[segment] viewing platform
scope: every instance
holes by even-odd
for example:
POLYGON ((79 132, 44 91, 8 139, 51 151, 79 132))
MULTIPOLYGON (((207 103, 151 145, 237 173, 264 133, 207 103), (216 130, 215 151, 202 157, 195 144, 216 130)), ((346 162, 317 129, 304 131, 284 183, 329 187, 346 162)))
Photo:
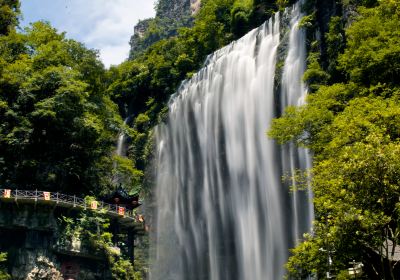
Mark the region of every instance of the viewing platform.
POLYGON ((134 203, 130 209, 115 203, 109 203, 99 200, 81 198, 75 195, 68 195, 57 192, 53 192, 34 190, 22 190, 0 189, 0 202, 13 202, 17 204, 21 203, 28 204, 35 204, 47 205, 66 209, 87 210, 102 212, 112 220, 118 220, 118 222, 121 226, 129 228, 134 228, 138 234, 142 233, 144 220, 143 216, 136 214, 133 209, 141 205, 138 199, 134 203))
POLYGON ((10 272, 14 279, 20 280, 25 279, 28 274, 43 265, 50 269, 60 272, 69 279, 79 279, 78 275, 92 275, 90 279, 110 279, 109 268, 107 261, 110 252, 119 257, 123 256, 133 264, 135 257, 135 245, 138 238, 146 234, 146 224, 143 216, 138 214, 135 209, 140 206, 138 195, 129 195, 120 187, 106 197, 98 198, 90 197, 82 198, 77 196, 48 191, 0 189, 0 248, 0 252, 7 252, 10 266, 10 272), (94 234, 96 234, 96 223, 97 219, 107 226, 107 233, 111 235, 107 251, 79 232, 79 223, 83 213, 89 214, 83 216, 92 218, 94 234), (69 227, 63 224, 66 218, 70 221, 69 227))
POLYGON ((74 195, 73 196, 64 194, 57 192, 53 192, 34 190, 22 190, 0 189, 0 201, 22 203, 44 204, 53 205, 56 207, 69 208, 75 208, 83 210, 89 210, 103 212, 111 218, 117 218, 121 224, 127 225, 130 223, 143 223, 144 219, 141 215, 137 215, 133 209, 140 205, 138 199, 131 209, 127 209, 127 207, 95 200, 81 198, 74 195))

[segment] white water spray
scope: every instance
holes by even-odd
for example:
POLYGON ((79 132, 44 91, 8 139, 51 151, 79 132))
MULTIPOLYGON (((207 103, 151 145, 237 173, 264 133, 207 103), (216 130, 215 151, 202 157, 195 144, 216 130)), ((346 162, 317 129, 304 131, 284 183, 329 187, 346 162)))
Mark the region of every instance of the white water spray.
POLYGON ((183 84, 171 102, 168 124, 158 128, 157 136, 158 150, 157 175, 157 214, 155 258, 151 273, 151 280, 233 280, 282 280, 285 273, 284 264, 289 256, 289 248, 294 246, 301 233, 307 231, 312 217, 311 211, 299 211, 303 208, 310 209, 310 202, 301 198, 299 193, 290 194, 289 189, 281 183, 283 171, 293 172, 296 167, 307 167, 306 151, 300 151, 301 156, 295 155, 295 149, 282 149, 266 137, 265 133, 276 114, 277 103, 286 106, 304 98, 306 91, 301 79, 305 66, 304 33, 296 28, 301 17, 299 3, 286 15, 291 17, 289 48, 282 80, 282 94, 278 98, 274 92, 274 85, 277 55, 281 35, 279 14, 259 28, 252 31, 241 39, 218 51, 208 58, 206 67, 201 70, 190 80, 183 84))

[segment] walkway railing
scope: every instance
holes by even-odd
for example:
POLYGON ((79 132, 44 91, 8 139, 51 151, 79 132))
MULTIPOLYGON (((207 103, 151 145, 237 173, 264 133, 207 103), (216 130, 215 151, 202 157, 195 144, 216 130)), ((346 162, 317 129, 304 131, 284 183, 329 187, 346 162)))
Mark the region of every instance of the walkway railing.
POLYGON ((128 218, 133 220, 136 222, 142 222, 142 217, 139 215, 135 215, 135 212, 124 207, 90 199, 86 199, 86 200, 76 196, 67 195, 56 192, 52 192, 33 190, 22 190, 0 189, 0 198, 8 200, 14 199, 15 201, 22 200, 28 200, 46 202, 46 201, 55 203, 62 207, 76 207, 100 211, 105 211, 107 214, 115 216, 116 215, 122 218, 128 218))

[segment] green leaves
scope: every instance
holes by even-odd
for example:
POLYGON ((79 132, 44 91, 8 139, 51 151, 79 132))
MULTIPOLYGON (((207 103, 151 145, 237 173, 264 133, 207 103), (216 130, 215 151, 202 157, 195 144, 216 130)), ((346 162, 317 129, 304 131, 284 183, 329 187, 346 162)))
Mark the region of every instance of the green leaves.
POLYGON ((236 38, 238 38, 244 35, 249 29, 251 24, 250 25, 251 15, 252 17, 253 0, 235 0, 233 6, 231 10, 231 32, 234 34, 236 38))
POLYGON ((115 163, 113 172, 114 176, 118 176, 119 180, 126 186, 128 186, 127 190, 132 193, 139 193, 141 190, 141 185, 144 175, 142 171, 136 169, 133 162, 130 159, 116 155, 114 155, 113 159, 115 163))
POLYGON ((25 29, 26 35, 28 41, 28 45, 34 50, 44 48, 49 44, 53 43, 60 42, 65 39, 64 33, 59 34, 55 28, 51 27, 50 22, 39 21, 31 24, 31 26, 25 29))
POLYGON ((360 9, 361 17, 347 30, 346 34, 348 38, 348 47, 343 55, 339 58, 340 64, 339 68, 345 71, 353 81, 367 86, 376 84, 382 81, 394 85, 400 85, 398 80, 400 65, 400 32, 398 28, 398 24, 400 20, 400 15, 398 4, 393 1, 386 0, 381 2, 379 7, 372 9, 360 9))
POLYGON ((6 35, 16 26, 18 22, 18 18, 20 11, 20 5, 19 1, 13 0, 1 0, 0 3, 0 36, 2 35, 6 35))

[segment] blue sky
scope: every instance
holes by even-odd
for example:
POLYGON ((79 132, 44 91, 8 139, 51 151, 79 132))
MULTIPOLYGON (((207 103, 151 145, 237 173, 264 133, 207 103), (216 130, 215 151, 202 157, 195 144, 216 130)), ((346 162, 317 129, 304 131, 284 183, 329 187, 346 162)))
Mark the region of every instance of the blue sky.
POLYGON ((155 16, 154 5, 154 0, 22 0, 21 3, 23 18, 21 22, 21 27, 26 27, 29 23, 41 20, 47 20, 56 28, 60 31, 65 31, 68 37, 82 42, 89 48, 98 49, 100 52, 100 57, 107 68, 112 64, 119 64, 127 58, 129 50, 129 41, 130 37, 133 33, 133 28, 139 19, 143 19, 155 16))

